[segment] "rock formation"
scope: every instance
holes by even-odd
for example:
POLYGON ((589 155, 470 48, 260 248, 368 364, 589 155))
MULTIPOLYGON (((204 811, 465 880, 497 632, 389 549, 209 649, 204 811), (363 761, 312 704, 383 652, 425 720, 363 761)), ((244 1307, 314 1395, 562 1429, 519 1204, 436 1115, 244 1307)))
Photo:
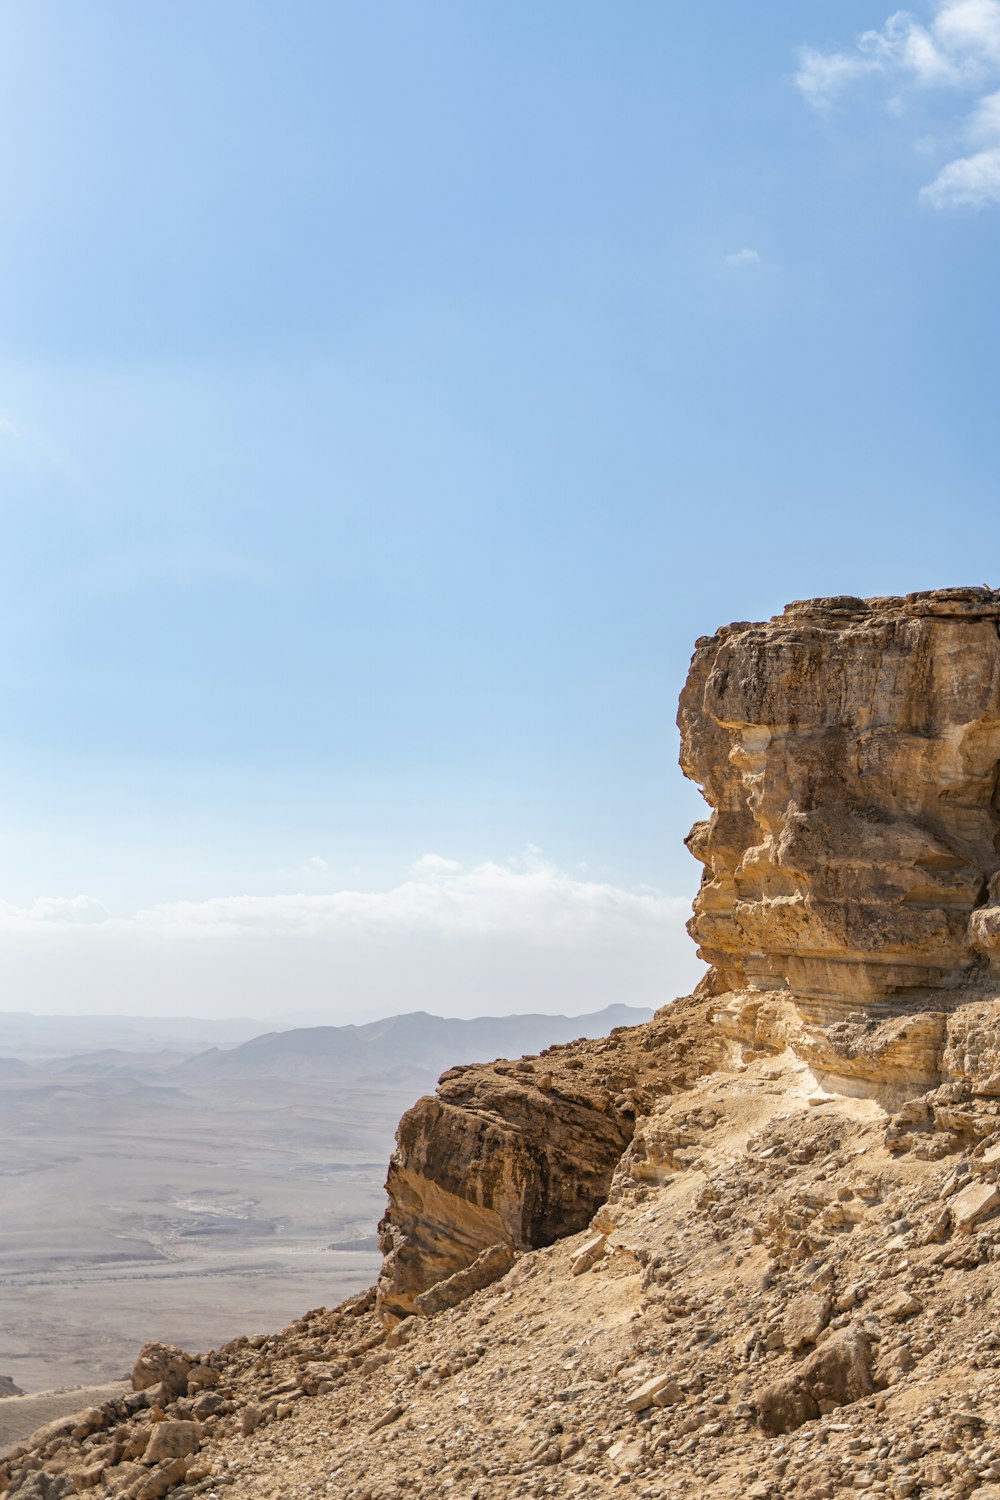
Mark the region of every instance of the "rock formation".
POLYGON ((421 1099, 401 1120, 387 1182, 389 1206, 380 1228, 385 1261, 379 1284, 379 1304, 387 1323, 418 1310, 417 1299, 440 1281, 464 1270, 495 1245, 521 1253, 583 1228, 607 1196, 613 1173, 632 1136, 636 1115, 645 1112, 655 1098, 685 1084, 690 1073, 706 1067, 703 1038, 694 1049, 679 1015, 663 1015, 646 1027, 616 1029, 609 1038, 551 1047, 538 1058, 454 1068, 442 1076, 436 1095, 421 1099))
MULTIPOLYGON (((679 709, 682 770, 700 785, 713 813, 687 840, 705 870, 690 929, 711 969, 702 990, 719 1013, 718 1048, 726 1037, 750 1054, 792 1047, 827 1083, 893 1100, 943 1082, 948 1013, 958 1003, 994 993, 1000 957, 1000 596, 977 589, 957 589, 892 599, 833 598, 793 604, 769 624, 733 624, 698 642, 679 709)), ((564 1077, 560 1048, 537 1061, 454 1070, 403 1118, 389 1175, 379 1304, 388 1318, 413 1312, 415 1297, 468 1265, 495 1243, 523 1252, 583 1227, 607 1193, 613 1169, 632 1135, 636 1093, 661 1095, 691 1082, 719 1056, 702 1039, 695 1068, 679 1069, 678 1046, 691 1045, 692 1027, 676 1032, 683 1006, 657 1018, 639 1051, 628 1038, 573 1048, 573 1073, 564 1077)))
POLYGON ((749 1048, 791 1045, 831 1082, 892 1098, 942 1081, 948 1015, 957 1005, 996 994, 998 974, 992 961, 1000 935, 996 898, 1000 851, 1000 596, 977 589, 954 589, 892 599, 835 598, 794 604, 768 624, 734 624, 698 642, 680 708, 682 769, 702 788, 713 814, 691 832, 688 845, 705 868, 690 930, 711 968, 709 981, 730 1035, 749 1048))
POLYGON ((651 1023, 516 1061, 451 1070, 401 1121, 382 1230, 386 1259, 378 1291, 205 1355, 151 1344, 137 1360, 131 1393, 55 1422, 0 1457, 0 1488, 13 1500, 58 1500, 81 1491, 133 1500, 220 1500, 224 1493, 261 1500, 350 1499, 577 1500, 620 1490, 651 1500, 828 1500, 859 1491, 896 1500, 1000 1500, 1000 854, 1000 594, 967 588, 879 600, 832 599, 793 605, 770 624, 734 624, 699 642, 681 704, 682 761, 713 809, 689 840, 706 869, 690 929, 711 967, 698 993, 662 1009, 651 1023))
POLYGON ((683 770, 701 786, 713 812, 688 838, 689 848, 706 867, 690 931, 715 974, 716 991, 789 990, 824 1017, 864 1006, 870 1013, 961 988, 981 977, 983 955, 996 949, 995 923, 971 915, 986 904, 1000 861, 1000 597, 974 588, 886 599, 833 598, 795 604, 767 625, 734 624, 698 642, 680 710, 683 770))

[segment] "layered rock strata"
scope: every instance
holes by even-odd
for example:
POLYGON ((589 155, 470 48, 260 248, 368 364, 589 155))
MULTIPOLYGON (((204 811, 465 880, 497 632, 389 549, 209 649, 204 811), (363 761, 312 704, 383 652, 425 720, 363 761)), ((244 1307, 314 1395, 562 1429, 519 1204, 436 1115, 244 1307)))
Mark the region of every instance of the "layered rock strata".
POLYGON ((942 1081, 948 1016, 958 1003, 996 995, 1000 950, 1000 593, 968 588, 868 600, 836 597, 793 604, 767 624, 736 623, 698 642, 680 705, 681 767, 701 788, 713 812, 689 835, 688 846, 705 867, 689 930, 711 968, 707 982, 719 1000, 720 1023, 749 1050, 790 1046, 832 1087, 880 1092, 888 1102, 942 1081))
POLYGON ((604 1197, 644 1105, 702 1077, 729 1044, 738 1062, 789 1051, 824 1087, 879 1097, 886 1106, 951 1083, 988 1092, 1000 1066, 989 1045, 962 1046, 948 1028, 958 1002, 989 1002, 1000 983, 1000 593, 967 588, 868 600, 843 597, 794 603, 770 623, 736 623, 698 641, 679 709, 682 769, 699 784, 712 811, 687 840, 705 870, 689 929, 710 969, 697 998, 676 1003, 650 1026, 598 1042, 552 1051, 538 1060, 453 1070, 403 1118, 388 1178, 379 1305, 388 1321, 413 1313, 417 1298, 497 1246, 519 1253, 585 1227, 604 1197))
POLYGON ((688 1000, 644 1026, 618 1029, 608 1038, 553 1047, 538 1058, 456 1068, 442 1076, 436 1094, 422 1099, 401 1119, 387 1180, 388 1208, 380 1228, 384 1263, 379 1285, 379 1306, 387 1323, 420 1310, 417 1300, 432 1287, 470 1266, 495 1246, 522 1253, 584 1228, 607 1195, 614 1171, 633 1134, 636 1116, 648 1111, 654 1099, 687 1086, 716 1060, 722 1048, 707 1026, 707 1001, 688 1000))
POLYGON ((793 604, 768 624, 733 624, 698 642, 680 708, 682 769, 702 788, 713 815, 693 829, 687 844, 706 869, 690 929, 720 991, 787 989, 827 1010, 878 1006, 881 1001, 957 988, 971 978, 998 943, 997 920, 972 915, 989 900, 989 884, 1000 868, 1000 595, 974 588, 881 599, 832 598, 793 604))

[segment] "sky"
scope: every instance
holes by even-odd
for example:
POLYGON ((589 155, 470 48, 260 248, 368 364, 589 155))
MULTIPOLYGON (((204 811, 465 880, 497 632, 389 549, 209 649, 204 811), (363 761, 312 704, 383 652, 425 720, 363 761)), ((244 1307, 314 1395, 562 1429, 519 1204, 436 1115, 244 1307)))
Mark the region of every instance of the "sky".
POLYGON ((504 4, 238 0, 0 0, 0 925, 5 1009, 361 1019, 420 1007, 453 1015, 665 1003, 700 974, 683 926, 699 875, 681 840, 704 806, 677 771, 676 702, 695 638, 732 619, 769 618, 790 599, 1000 581, 997 539, 1000 162, 1000 0, 931 0, 902 12, 874 0, 722 0, 713 6, 509 0, 504 4))

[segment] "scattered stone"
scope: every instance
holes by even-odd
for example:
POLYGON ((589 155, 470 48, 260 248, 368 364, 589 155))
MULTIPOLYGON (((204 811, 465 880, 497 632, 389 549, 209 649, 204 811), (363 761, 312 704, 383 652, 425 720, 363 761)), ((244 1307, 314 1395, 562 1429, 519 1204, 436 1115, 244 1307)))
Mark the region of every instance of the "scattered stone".
POLYGON ((163 1461, 185 1458, 197 1452, 201 1444, 201 1428, 197 1422, 182 1420, 166 1420, 153 1425, 142 1461, 149 1465, 157 1464, 163 1461))
POLYGON ((682 1400, 684 1392, 674 1379, 669 1375, 661 1374, 647 1380, 626 1398, 626 1406, 634 1413, 639 1413, 651 1407, 666 1407, 682 1400))
POLYGON ((133 1391, 142 1391, 162 1383, 177 1397, 186 1391, 188 1378, 194 1362, 191 1356, 175 1346, 153 1341, 141 1350, 132 1373, 133 1391))
POLYGON ((587 1241, 572 1261, 570 1267, 572 1276, 578 1276, 589 1270, 604 1256, 607 1245, 607 1235, 601 1233, 587 1241))
POLYGON ((822 1294, 806 1293, 793 1298, 786 1310, 782 1325, 783 1344, 790 1352, 795 1353, 810 1344, 814 1345, 829 1321, 832 1313, 832 1304, 830 1298, 822 1294))
POLYGON ((978 1222, 1000 1206, 1000 1188, 989 1182, 976 1182, 963 1189, 952 1197, 949 1205, 953 1225, 958 1232, 968 1234, 978 1222))
POLYGON ((516 1254, 508 1243, 496 1243, 482 1251, 472 1264, 437 1283, 427 1291, 415 1297, 414 1308, 418 1316, 429 1317, 457 1305, 475 1292, 485 1289, 506 1274, 514 1264, 516 1254))

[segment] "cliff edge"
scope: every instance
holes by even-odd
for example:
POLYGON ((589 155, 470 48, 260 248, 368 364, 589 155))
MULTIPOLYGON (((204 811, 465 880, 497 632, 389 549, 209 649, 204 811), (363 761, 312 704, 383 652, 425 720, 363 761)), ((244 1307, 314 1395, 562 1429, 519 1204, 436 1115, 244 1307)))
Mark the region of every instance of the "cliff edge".
POLYGON ((245 1338, 199 1356, 156 1345, 141 1354, 129 1394, 55 1422, 0 1458, 0 1487, 18 1500, 57 1500, 84 1490, 128 1500, 341 1497, 357 1500, 499 1500, 630 1492, 649 1500, 709 1494, 728 1500, 834 1500, 839 1494, 1000 1499, 1000 997, 1000 593, 960 588, 889 599, 797 602, 770 623, 731 625, 698 642, 681 704, 682 767, 702 788, 711 813, 688 840, 705 869, 690 928, 710 970, 696 993, 662 1009, 650 1023, 518 1060, 450 1070, 401 1120, 381 1231, 386 1260, 377 1290, 331 1311, 318 1308, 278 1334, 245 1338))

